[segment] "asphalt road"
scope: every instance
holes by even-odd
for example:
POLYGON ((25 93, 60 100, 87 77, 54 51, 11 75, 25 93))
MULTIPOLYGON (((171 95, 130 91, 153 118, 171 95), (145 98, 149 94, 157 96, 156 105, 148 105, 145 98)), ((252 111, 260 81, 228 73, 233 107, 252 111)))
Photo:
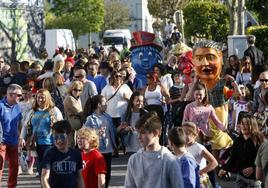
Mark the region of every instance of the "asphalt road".
MULTIPOLYGON (((120 155, 120 157, 118 158, 113 158, 112 163, 112 174, 111 178, 110 185, 109 187, 113 188, 117 188, 124 187, 124 181, 126 172, 127 164, 128 157, 124 155, 120 155)), ((18 184, 17 188, 41 188, 40 184, 39 179, 34 176, 36 175, 21 174, 18 178, 18 184)), ((234 181, 228 181, 218 180, 219 185, 223 188, 230 188, 234 187, 234 181)), ((7 170, 7 165, 5 165, 5 167, 2 180, 2 188, 6 188, 7 186, 7 179, 8 175, 7 170)))

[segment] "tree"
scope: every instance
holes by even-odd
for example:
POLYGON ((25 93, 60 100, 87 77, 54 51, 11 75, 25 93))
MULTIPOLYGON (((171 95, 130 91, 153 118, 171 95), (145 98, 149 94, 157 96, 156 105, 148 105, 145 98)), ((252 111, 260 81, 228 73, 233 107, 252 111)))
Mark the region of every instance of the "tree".
POLYGON ((246 6, 248 10, 253 11, 254 15, 257 15, 259 23, 264 25, 268 25, 268 1, 266 0, 246 0, 246 6))
POLYGON ((227 7, 222 4, 218 3, 214 3, 205 1, 206 2, 193 2, 191 3, 183 9, 184 13, 185 27, 185 33, 186 37, 191 37, 204 38, 211 39, 217 41, 226 41, 229 29, 229 24, 227 7), (193 17, 194 14, 194 19, 193 17))
POLYGON ((105 14, 104 21, 103 30, 112 29, 124 28, 128 27, 130 23, 130 19, 129 8, 121 3, 117 0, 113 0, 111 1, 106 3, 105 6, 105 14))
POLYGON ((155 17, 158 18, 163 19, 161 20, 168 19, 172 19, 174 14, 177 9, 176 4, 177 6, 178 0, 148 0, 148 2, 147 6, 150 14, 155 17))
POLYGON ((1 47, 4 52, 3 56, 4 55, 8 63, 16 60, 22 60, 26 58, 26 52, 28 51, 27 47, 27 24, 23 17, 23 10, 19 10, 15 8, 4 8, 6 9, 1 9, 2 13, 7 16, 5 17, 8 19, 1 19, 0 22, 0 40, 2 44, 1 47))
POLYGON ((90 32, 95 32, 100 31, 104 21, 104 1, 102 0, 64 0, 53 0, 53 7, 49 9, 46 15, 46 28, 63 28, 72 30, 75 38, 77 39, 79 35, 81 35, 90 32))

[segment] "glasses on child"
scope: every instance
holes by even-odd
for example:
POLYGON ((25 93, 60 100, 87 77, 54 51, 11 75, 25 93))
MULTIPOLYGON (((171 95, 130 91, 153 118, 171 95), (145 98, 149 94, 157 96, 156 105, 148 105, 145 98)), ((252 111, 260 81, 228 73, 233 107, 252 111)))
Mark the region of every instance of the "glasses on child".
POLYGON ((55 142, 56 141, 60 141, 64 142, 67 138, 67 134, 65 133, 62 133, 54 135, 55 142))

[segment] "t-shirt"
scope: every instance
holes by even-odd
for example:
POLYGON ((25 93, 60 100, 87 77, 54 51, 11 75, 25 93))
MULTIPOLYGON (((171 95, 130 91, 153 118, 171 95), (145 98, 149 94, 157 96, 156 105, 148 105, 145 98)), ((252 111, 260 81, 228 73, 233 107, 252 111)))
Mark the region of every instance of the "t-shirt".
POLYGON ((258 151, 257 154, 255 162, 256 167, 260 167, 263 171, 263 176, 265 179, 264 184, 265 182, 265 188, 268 188, 268 141, 265 142, 260 146, 258 151))
POLYGON ((83 168, 82 174, 83 174, 84 183, 86 188, 98 188, 98 174, 106 174, 106 163, 103 156, 102 155, 97 149, 93 150, 88 153, 86 153, 82 152, 83 168))
MULTIPOLYGON (((141 147, 140 143, 138 139, 138 134, 136 130, 135 130, 128 136, 130 136, 129 138, 129 142, 126 147, 126 152, 128 153, 133 152, 137 152, 141 147)), ((131 119, 130 126, 134 128, 135 128, 136 122, 139 120, 140 116, 140 112, 136 113, 134 112, 133 111, 131 115, 131 119)))
POLYGON ((50 187, 53 188, 73 188, 77 187, 77 183, 78 171, 82 169, 82 160, 80 152, 69 148, 68 152, 64 153, 59 151, 55 146, 48 151, 43 160, 42 164, 41 164, 43 169, 48 169, 50 170, 49 183, 50 187))
POLYGON ((11 106, 8 104, 6 98, 0 100, 0 130, 1 128, 0 135, 0 143, 3 142, 4 144, 13 145, 17 145, 18 143, 18 127, 19 123, 22 119, 22 115, 20 107, 18 104, 11 106))
POLYGON ((200 188, 199 173, 199 166, 198 166, 196 161, 192 155, 188 152, 179 157, 177 157, 177 160, 181 166, 182 173, 184 185, 185 188, 200 188))
POLYGON ((186 148, 189 153, 192 154, 192 155, 195 159, 197 163, 200 167, 200 171, 201 170, 205 167, 206 167, 206 161, 204 157, 203 159, 202 152, 204 150, 206 150, 206 148, 202 145, 196 142, 190 146, 186 148))
POLYGON ((107 108, 106 113, 108 113, 112 118, 121 117, 122 117, 123 113, 126 111, 128 102, 125 98, 125 96, 130 96, 132 95, 132 91, 131 90, 128 86, 127 84, 123 84, 119 89, 116 94, 117 95, 113 96, 117 89, 110 85, 106 85, 103 89, 101 93, 106 99, 106 100, 110 99, 111 100, 107 101, 107 108))

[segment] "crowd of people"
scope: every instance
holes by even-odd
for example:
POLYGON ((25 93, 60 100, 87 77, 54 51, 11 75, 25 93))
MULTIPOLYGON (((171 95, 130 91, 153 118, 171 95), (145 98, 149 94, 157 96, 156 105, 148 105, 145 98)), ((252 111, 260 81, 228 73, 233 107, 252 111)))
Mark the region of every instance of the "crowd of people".
POLYGON ((0 183, 6 159, 8 162, 8 188, 16 188, 18 175, 22 173, 34 174, 34 166, 36 162, 37 170, 36 175, 43 187, 99 187, 109 187, 112 159, 120 154, 130 156, 125 179, 125 187, 157 187, 196 188, 219 187, 216 181, 216 176, 227 177, 230 172, 237 174, 236 187, 261 187, 263 182, 268 187, 267 153, 268 151, 266 139, 268 131, 268 73, 262 52, 254 46, 255 36, 248 36, 249 47, 245 52, 245 56, 240 60, 235 54, 228 58, 229 65, 221 73, 222 53, 212 41, 196 44, 193 48, 193 64, 195 68, 191 70, 190 82, 184 83, 184 72, 178 69, 180 62, 177 54, 169 54, 167 62, 154 64, 152 71, 146 74, 147 85, 143 86, 131 65, 130 50, 124 49, 121 53, 113 46, 107 55, 102 46, 98 47, 95 42, 87 49, 81 49, 76 52, 61 48, 57 49, 53 58, 49 59, 45 50, 40 55, 40 61, 5 62, 1 55, 0 60, 0 85, 1 89, 0 116, 0 183), (20 163, 26 150, 27 169, 22 169, 20 163), (227 116, 218 116, 219 108, 228 110, 227 116), (212 82, 208 81, 211 75, 220 75, 212 82), (222 121, 226 117, 229 121, 222 121))

